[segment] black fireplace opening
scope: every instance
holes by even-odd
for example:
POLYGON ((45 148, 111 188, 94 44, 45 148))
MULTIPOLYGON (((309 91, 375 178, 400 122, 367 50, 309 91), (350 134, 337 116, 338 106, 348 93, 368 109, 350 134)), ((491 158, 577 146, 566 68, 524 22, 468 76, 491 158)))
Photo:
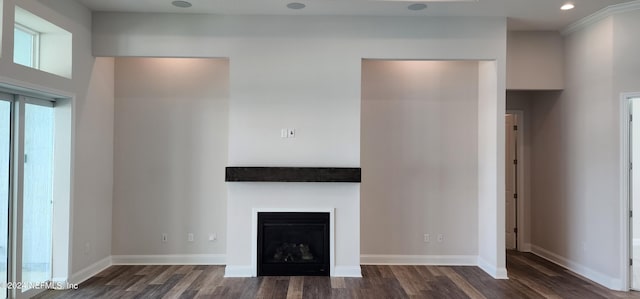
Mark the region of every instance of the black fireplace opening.
POLYGON ((330 272, 329 258, 329 213, 303 212, 259 212, 258 216, 257 257, 257 271, 259 276, 329 276, 330 272))

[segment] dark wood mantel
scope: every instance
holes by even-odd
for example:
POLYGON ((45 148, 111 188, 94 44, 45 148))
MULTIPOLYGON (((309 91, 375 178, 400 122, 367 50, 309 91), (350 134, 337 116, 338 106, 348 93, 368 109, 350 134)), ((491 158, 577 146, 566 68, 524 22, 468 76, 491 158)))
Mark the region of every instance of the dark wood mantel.
POLYGON ((361 168, 318 167, 226 167, 225 181, 230 182, 332 182, 361 183, 361 168))

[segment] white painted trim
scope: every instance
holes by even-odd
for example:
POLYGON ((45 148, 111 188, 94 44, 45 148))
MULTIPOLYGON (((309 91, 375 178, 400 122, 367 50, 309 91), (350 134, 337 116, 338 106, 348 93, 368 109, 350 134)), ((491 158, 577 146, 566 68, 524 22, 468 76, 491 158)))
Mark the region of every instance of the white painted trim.
MULTIPOLYGON (((17 92, 29 96, 51 98, 74 98, 76 94, 65 91, 41 85, 19 80, 12 78, 0 76, 0 87, 5 88, 12 90, 19 91, 17 92)), ((54 74, 44 72, 47 74, 52 75, 54 74)), ((55 75, 53 76, 60 77, 55 75)))
POLYGON ((337 266, 331 271, 333 272, 332 276, 337 277, 362 277, 361 268, 360 266, 337 266))
POLYGON ((507 270, 506 268, 496 268, 494 263, 490 263, 485 260, 480 256, 478 256, 478 261, 477 266, 491 276, 496 279, 508 279, 507 270))
POLYGON ((581 276, 613 290, 624 290, 623 280, 618 278, 612 277, 590 268, 584 265, 561 256, 547 250, 534 244, 532 247, 532 253, 569 270, 581 276))
MULTIPOLYGON (((258 211, 254 208, 251 216, 252 220, 251 231, 251 270, 250 277, 257 277, 257 245, 258 247, 257 240, 258 230, 257 226, 258 220, 258 211)), ((229 273, 235 273, 234 271, 230 271, 235 268, 232 266, 230 270, 225 272, 225 277, 235 277, 229 273)), ((229 265, 227 265, 227 269, 230 269, 229 265)))
POLYGON ((619 182, 620 186, 619 211, 621 216, 619 226, 621 236, 619 269, 620 269, 621 288, 618 290, 626 291, 630 290, 631 285, 630 281, 632 277, 631 273, 632 269, 629 265, 629 261, 632 255, 631 242, 632 235, 631 226, 631 219, 625 216, 630 212, 631 203, 629 166, 630 160, 630 134, 629 126, 631 110, 630 109, 630 99, 640 97, 640 92, 629 92, 620 94, 619 111, 620 126, 619 129, 620 133, 619 137, 620 141, 620 161, 619 170, 620 178, 619 182))
MULTIPOLYGON (((524 136, 526 133, 526 129, 524 119, 524 110, 507 110, 507 113, 516 115, 516 124, 518 127, 518 131, 516 135, 517 144, 516 157, 518 161, 517 176, 517 195, 518 193, 517 204, 517 250, 523 252, 528 252, 522 247, 525 245, 524 236, 529 230, 529 228, 526 224, 525 218, 525 214, 529 214, 525 210, 525 203, 528 199, 527 189, 525 175, 525 170, 528 165, 525 159, 526 155, 524 136)), ((529 245, 528 251, 530 251, 530 243, 529 245)))
POLYGON ((225 272, 224 277, 255 277, 254 267, 250 266, 233 266, 227 265, 225 268, 225 272))
MULTIPOLYGON (((620 175, 619 186, 620 195, 619 204, 619 212, 621 216, 629 212, 631 200, 630 195, 630 177, 629 170, 630 156, 629 123, 630 119, 629 117, 631 112, 629 98, 621 93, 619 105, 619 114, 620 124, 619 128, 620 136, 619 135, 620 142, 619 149, 620 153, 619 170, 620 175)), ((632 268, 628 266, 631 255, 629 240, 632 235, 630 227, 631 223, 629 217, 620 217, 619 229, 621 234, 620 255, 620 260, 619 265, 621 278, 624 283, 623 290, 627 291, 630 290, 631 285, 630 281, 632 268)))
POLYGON ((252 268, 251 272, 253 277, 257 276, 257 234, 258 236, 257 228, 258 222, 257 217, 259 212, 312 212, 329 213, 330 229, 330 234, 329 239, 330 243, 329 247, 330 253, 330 276, 335 276, 334 272, 336 267, 335 258, 335 207, 330 207, 326 208, 252 208, 252 233, 251 237, 252 239, 251 266, 252 268))
POLYGON ((640 0, 633 1, 609 6, 598 11, 569 25, 560 31, 561 34, 565 36, 580 30, 591 25, 596 23, 610 16, 617 14, 631 11, 640 9, 640 0))
POLYGON ((51 280, 51 282, 56 283, 61 283, 68 282, 68 279, 65 277, 53 277, 51 280))
POLYGON ((524 243, 519 249, 520 252, 531 252, 532 246, 530 243, 524 243))
POLYGON ((92 277, 104 270, 112 265, 112 258, 113 257, 109 256, 79 271, 72 274, 68 282, 74 284, 79 284, 92 277))
POLYGON ((112 264, 115 265, 224 265, 226 260, 226 255, 222 254, 176 254, 174 255, 116 255, 112 256, 112 264))
POLYGON ((361 264, 368 265, 431 265, 454 266, 476 266, 478 263, 478 256, 472 255, 361 255, 361 264))

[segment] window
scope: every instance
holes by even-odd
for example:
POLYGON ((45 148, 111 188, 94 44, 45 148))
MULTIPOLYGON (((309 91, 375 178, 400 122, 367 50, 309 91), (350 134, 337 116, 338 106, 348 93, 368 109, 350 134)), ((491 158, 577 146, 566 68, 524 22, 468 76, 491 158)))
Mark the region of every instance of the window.
POLYGON ((15 10, 14 29, 13 33, 14 37, 14 56, 13 63, 23 65, 38 70, 67 78, 72 78, 72 34, 68 31, 16 5, 15 10))
POLYGON ((16 23, 14 29, 14 62, 26 66, 33 68, 39 68, 39 51, 40 33, 20 24, 16 23))

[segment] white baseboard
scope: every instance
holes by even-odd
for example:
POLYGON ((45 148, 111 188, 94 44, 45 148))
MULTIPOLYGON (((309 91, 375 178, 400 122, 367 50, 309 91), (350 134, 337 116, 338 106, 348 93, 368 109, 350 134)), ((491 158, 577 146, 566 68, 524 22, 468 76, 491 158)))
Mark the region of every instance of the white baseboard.
POLYGON ((112 256, 112 264, 115 265, 224 265, 226 261, 226 255, 220 254, 184 254, 182 255, 116 255, 112 256))
MULTIPOLYGON (((111 256, 109 256, 71 275, 68 283, 75 284, 79 284, 92 277, 112 265, 112 260, 111 256)), ((56 279, 61 279, 60 277, 56 279)))
POLYGON ((335 277, 362 277, 361 268, 360 266, 335 266, 332 276, 335 277))
POLYGON ((496 279, 508 279, 508 276, 506 267, 502 268, 498 268, 494 265, 493 264, 488 262, 480 257, 477 258, 478 261, 477 266, 491 276, 496 279))
POLYGON ((477 266, 477 256, 457 255, 361 255, 361 264, 368 265, 432 265, 455 266, 477 266))
POLYGON ((55 284, 58 283, 64 283, 68 282, 68 279, 64 277, 53 277, 51 280, 51 282, 55 284))
POLYGON ((563 257, 536 245, 532 245, 532 253, 563 267, 571 271, 610 289, 615 290, 625 291, 624 287, 625 287, 621 279, 609 276, 579 263, 563 257))
POLYGON ((237 266, 227 265, 225 268, 225 272, 224 277, 255 277, 254 267, 250 266, 237 266))

